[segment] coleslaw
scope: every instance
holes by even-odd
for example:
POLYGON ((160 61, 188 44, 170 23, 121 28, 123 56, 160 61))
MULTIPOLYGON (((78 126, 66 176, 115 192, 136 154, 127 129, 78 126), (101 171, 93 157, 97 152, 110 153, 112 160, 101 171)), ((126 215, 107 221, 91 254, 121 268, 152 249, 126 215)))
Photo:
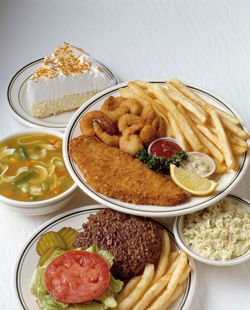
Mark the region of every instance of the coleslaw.
POLYGON ((214 260, 229 260, 243 255, 250 250, 250 215, 240 202, 234 201, 230 199, 223 199, 223 200, 213 205, 208 208, 185 216, 184 219, 182 232, 183 238, 187 246, 191 248, 194 252, 203 257, 214 260))

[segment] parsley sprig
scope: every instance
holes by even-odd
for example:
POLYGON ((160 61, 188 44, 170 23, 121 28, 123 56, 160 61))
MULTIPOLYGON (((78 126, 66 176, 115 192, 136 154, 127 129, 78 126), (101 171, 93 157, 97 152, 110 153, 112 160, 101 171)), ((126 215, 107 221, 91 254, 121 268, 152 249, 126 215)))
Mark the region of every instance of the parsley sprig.
POLYGON ((152 170, 166 174, 169 174, 170 166, 170 164, 173 164, 177 166, 177 167, 181 165, 180 164, 182 160, 186 160, 188 157, 187 153, 185 151, 179 152, 175 154, 170 158, 163 157, 159 157, 155 155, 148 153, 144 148, 143 150, 139 150, 136 154, 136 158, 145 164, 147 168, 152 170))

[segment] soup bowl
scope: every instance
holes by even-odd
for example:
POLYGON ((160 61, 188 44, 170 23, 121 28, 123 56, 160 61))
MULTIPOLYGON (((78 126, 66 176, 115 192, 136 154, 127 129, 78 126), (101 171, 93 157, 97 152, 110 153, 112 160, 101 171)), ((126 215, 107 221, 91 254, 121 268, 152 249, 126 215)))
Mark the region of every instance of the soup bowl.
MULTIPOLYGON (((19 198, 13 199, 5 195, 0 192, 0 200, 1 206, 7 208, 8 210, 27 215, 41 215, 53 212, 65 206, 75 195, 78 188, 74 182, 70 187, 65 190, 54 197, 46 198, 44 200, 34 201, 22 201, 17 199, 19 198)), ((60 132, 44 129, 27 129, 2 137, 0 140, 0 145, 2 145, 10 139, 24 135, 40 134, 51 135, 63 139, 64 135, 60 132)), ((1 176, 4 172, 1 167, 1 176)), ((3 183, 2 178, 1 179, 2 184, 3 183)), ((63 162, 63 155, 62 160, 63 162)), ((1 163, 1 156, 0 161, 1 163)))

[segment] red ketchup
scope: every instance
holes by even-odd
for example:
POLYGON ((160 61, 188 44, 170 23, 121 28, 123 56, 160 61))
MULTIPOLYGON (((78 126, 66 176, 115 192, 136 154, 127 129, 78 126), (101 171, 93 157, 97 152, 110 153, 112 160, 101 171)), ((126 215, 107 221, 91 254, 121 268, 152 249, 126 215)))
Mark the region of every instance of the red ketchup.
POLYGON ((183 150, 179 145, 174 142, 167 140, 161 139, 163 140, 159 140, 152 144, 151 148, 150 149, 150 153, 155 155, 159 157, 163 157, 163 156, 167 158, 171 158, 172 155, 177 153, 183 151, 183 150))

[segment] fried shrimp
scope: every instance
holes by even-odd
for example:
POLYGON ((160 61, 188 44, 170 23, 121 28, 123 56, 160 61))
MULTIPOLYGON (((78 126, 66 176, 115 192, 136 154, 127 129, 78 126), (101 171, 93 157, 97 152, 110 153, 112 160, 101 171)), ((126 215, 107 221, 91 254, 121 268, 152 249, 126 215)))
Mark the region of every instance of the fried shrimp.
POLYGON ((130 154, 130 155, 135 156, 138 150, 142 150, 144 148, 142 142, 139 137, 139 136, 134 134, 132 135, 123 135, 120 137, 119 144, 120 150, 130 154))
POLYGON ((119 105, 120 105, 120 103, 126 100, 127 100, 127 99, 121 96, 117 97, 114 97, 115 102, 119 105))
POLYGON ((151 104, 149 104, 145 106, 144 107, 140 116, 147 121, 147 123, 151 124, 154 119, 155 119, 156 115, 156 114, 151 104))
POLYGON ((95 136, 95 129, 94 131, 93 125, 94 121, 100 122, 99 123, 102 129, 106 132, 110 134, 114 134, 118 131, 115 125, 103 112, 95 110, 95 111, 88 112, 88 113, 83 116, 80 122, 80 129, 83 135, 90 136, 95 136))
POLYGON ((156 128, 154 126, 147 124, 141 129, 139 136, 141 140, 145 146, 149 146, 149 145, 152 141, 156 139, 156 128))
POLYGON ((140 131, 144 126, 145 124, 143 120, 142 122, 141 122, 137 124, 135 124, 127 128, 123 131, 123 135, 131 135, 135 133, 140 131))
POLYGON ((117 109, 122 101, 118 100, 112 96, 109 96, 104 102, 101 108, 101 111, 113 111, 117 109))
POLYGON ((104 131, 103 130, 100 124, 96 121, 94 121, 93 126, 96 136, 106 144, 111 146, 118 147, 119 145, 119 141, 120 137, 116 135, 111 135, 104 131))
POLYGON ((101 111, 107 115, 112 121, 116 123, 122 115, 123 115, 129 112, 129 110, 127 106, 126 105, 122 105, 123 100, 117 99, 112 96, 111 96, 107 98, 101 108, 101 111))
POLYGON ((125 114, 121 116, 118 122, 118 128, 120 132, 122 132, 128 128, 134 125, 139 125, 137 124, 143 123, 144 125, 145 121, 141 117, 133 114, 125 114))
POLYGON ((136 115, 140 115, 140 114, 142 111, 142 107, 140 103, 135 99, 129 98, 131 99, 127 99, 121 102, 122 107, 123 106, 126 106, 129 110, 130 113, 136 115))
POLYGON ((156 131, 157 138, 163 137, 166 136, 166 123, 163 117, 161 116, 157 116, 152 122, 152 126, 155 127, 156 131))

